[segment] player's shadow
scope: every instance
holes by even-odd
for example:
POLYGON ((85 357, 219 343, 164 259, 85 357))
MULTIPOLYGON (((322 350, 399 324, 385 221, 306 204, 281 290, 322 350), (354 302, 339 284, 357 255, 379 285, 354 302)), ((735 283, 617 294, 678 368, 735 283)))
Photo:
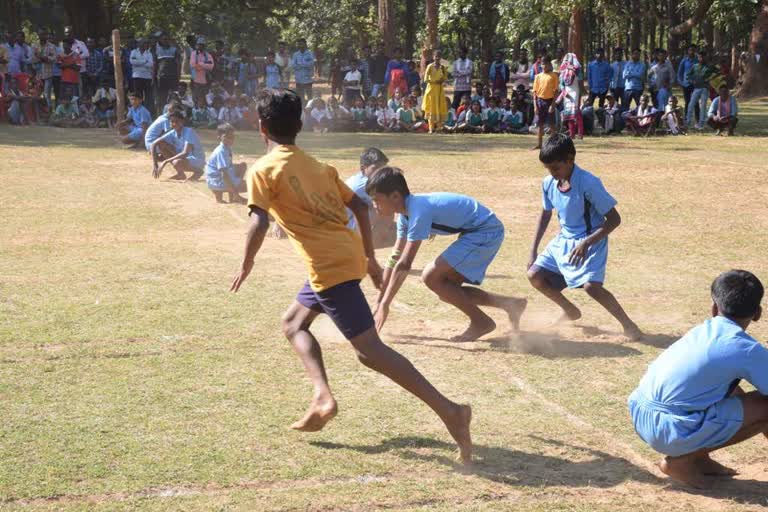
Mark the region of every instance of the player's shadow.
POLYGON ((496 446, 474 445, 474 463, 468 467, 456 462, 456 445, 427 437, 406 436, 388 439, 377 445, 355 445, 327 442, 311 442, 312 445, 327 449, 351 450, 366 454, 379 454, 392 452, 404 459, 440 464, 502 484, 533 487, 552 486, 611 488, 630 480, 645 483, 660 484, 662 480, 627 460, 595 449, 571 445, 554 440, 532 437, 535 442, 566 449, 576 461, 555 456, 496 446))
POLYGON ((462 343, 452 342, 447 339, 432 336, 401 334, 392 336, 394 344, 400 344, 425 345, 440 349, 465 351, 470 352, 486 352, 491 351, 535 355, 549 359, 566 358, 617 358, 641 355, 641 351, 626 345, 608 342, 588 341, 575 341, 563 338, 555 333, 546 333, 521 331, 517 334, 492 338, 470 343, 462 343))
MULTIPOLYGON (((662 334, 648 334, 650 333, 642 335, 644 336, 639 340, 627 343, 637 343, 664 349, 668 348, 673 343, 679 339, 679 336, 674 336, 662 334)), ((604 336, 621 336, 621 333, 606 331, 595 326, 577 326, 580 328, 584 335, 593 337, 604 336)))

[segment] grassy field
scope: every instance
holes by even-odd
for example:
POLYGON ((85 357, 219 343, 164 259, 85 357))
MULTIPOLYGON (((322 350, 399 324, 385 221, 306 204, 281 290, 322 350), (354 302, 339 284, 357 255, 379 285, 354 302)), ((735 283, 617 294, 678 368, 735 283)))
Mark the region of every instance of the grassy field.
MULTIPOLYGON (((530 298, 521 336, 507 337, 502 329, 483 342, 458 345, 445 341, 465 324, 413 277, 405 285, 384 331, 385 339, 408 356, 447 396, 473 404, 477 464, 467 471, 453 464, 454 445, 430 410, 385 379, 361 366, 345 341, 326 318, 316 326, 341 412, 321 434, 299 434, 286 427, 303 413, 311 392, 301 366, 280 333, 279 317, 305 279, 303 266, 286 241, 268 240, 244 289, 235 296, 226 291, 240 261, 246 224, 245 207, 215 204, 204 183, 153 182, 145 153, 123 150, 109 131, 0 127, 0 451, 0 509, 7 510, 530 510, 636 511, 645 510, 756 510, 768 505, 768 442, 761 438, 722 452, 718 459, 742 470, 740 477, 695 494, 670 484, 653 466, 657 456, 635 437, 624 402, 651 360, 666 346, 708 315, 710 282, 721 270, 746 267, 768 282, 768 207, 765 190, 768 101, 744 104, 742 136, 716 139, 710 135, 655 139, 591 138, 578 143, 578 163, 599 175, 618 200, 624 222, 612 238, 607 285, 649 336, 643 343, 624 343, 617 324, 582 292, 570 292, 585 314, 576 325, 554 331, 543 328, 558 312, 526 282, 524 269, 540 206, 540 181, 544 173, 528 136, 304 135, 299 143, 349 176, 363 147, 377 145, 405 170, 413 191, 448 190, 471 194, 495 210, 507 226, 507 239, 485 285, 490 290, 530 298)), ((241 136, 234 151, 251 163, 263 153, 263 143, 253 133, 241 136)), ((443 238, 424 246, 416 264, 420 268, 450 242, 443 238)), ((752 332, 759 340, 768 338, 766 323, 756 323, 752 332)), ((203 140, 213 149, 213 135, 207 131, 203 140)))

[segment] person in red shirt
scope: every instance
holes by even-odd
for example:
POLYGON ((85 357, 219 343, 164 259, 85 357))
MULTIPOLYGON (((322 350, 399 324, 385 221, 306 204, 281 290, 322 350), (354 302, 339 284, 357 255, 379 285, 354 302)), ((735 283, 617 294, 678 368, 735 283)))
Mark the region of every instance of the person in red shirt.
POLYGON ((61 79, 60 92, 62 97, 68 96, 73 97, 79 95, 79 85, 81 57, 75 52, 73 52, 72 47, 74 42, 72 38, 65 38, 62 43, 63 53, 59 55, 57 59, 61 70, 61 79))

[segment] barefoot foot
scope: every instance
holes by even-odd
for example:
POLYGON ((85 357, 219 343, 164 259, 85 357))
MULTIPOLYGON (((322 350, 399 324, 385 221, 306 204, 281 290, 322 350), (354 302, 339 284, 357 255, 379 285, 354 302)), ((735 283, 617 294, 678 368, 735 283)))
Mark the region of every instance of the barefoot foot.
POLYGON ((488 316, 486 320, 480 321, 475 321, 471 322, 468 328, 461 334, 450 338, 450 341, 457 342, 469 342, 478 340, 481 337, 495 330, 496 326, 495 322, 488 316))
POLYGON ((512 329, 513 332, 518 332, 519 330, 520 319, 527 306, 527 299, 519 299, 513 298, 508 300, 503 309, 507 312, 512 329))
POLYGON ((694 460, 688 458, 684 459, 668 457, 657 464, 661 471, 672 479, 680 483, 699 489, 705 489, 709 487, 706 477, 697 466, 694 460))
POLYGON ((631 341, 638 341, 642 339, 644 335, 643 333, 636 324, 632 323, 632 324, 624 327, 624 336, 631 341))
POLYGON ((717 462, 710 458, 711 457, 707 454, 700 458, 696 462, 698 467, 704 475, 711 476, 729 477, 737 475, 738 471, 717 462))
POLYGON ((338 411, 337 403, 332 397, 330 400, 322 401, 317 401, 313 400, 303 418, 291 425, 292 429, 304 432, 314 432, 322 430, 326 423, 335 417, 338 411))
POLYGON ((570 323, 580 319, 583 316, 580 310, 574 306, 573 309, 564 310, 562 315, 558 318, 554 324, 556 326, 570 323))
POLYGON ((182 172, 183 173, 178 173, 168 178, 170 180, 185 180, 186 178, 185 174, 182 172))
POLYGON ((459 451, 459 458, 462 463, 467 464, 472 464, 472 446, 470 426, 472 418, 472 408, 468 405, 458 405, 458 411, 454 413, 450 419, 444 421, 451 435, 458 445, 459 451))

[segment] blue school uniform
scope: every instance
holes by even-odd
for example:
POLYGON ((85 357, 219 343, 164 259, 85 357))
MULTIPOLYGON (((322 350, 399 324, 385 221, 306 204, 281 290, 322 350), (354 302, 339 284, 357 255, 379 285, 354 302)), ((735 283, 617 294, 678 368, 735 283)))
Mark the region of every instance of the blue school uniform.
POLYGON ((189 143, 193 147, 192 152, 186 158, 193 167, 201 171, 205 168, 205 154, 200 140, 196 132, 191 127, 184 127, 180 136, 174 129, 167 133, 158 139, 169 143, 175 147, 178 154, 183 150, 185 143, 189 143))
POLYGON ((132 140, 138 141, 141 140, 143 133, 143 129, 142 127, 145 122, 149 126, 152 122, 152 118, 150 113, 147 108, 140 104, 138 108, 130 107, 128 111, 128 115, 132 121, 133 127, 127 136, 132 140))
MULTIPOLYGON (((368 177, 361 172, 360 172, 346 179, 345 183, 369 208, 369 214, 371 213, 373 201, 366 191, 366 187, 368 182, 368 177)), ((356 231, 357 227, 356 219, 351 209, 347 209, 349 221, 347 225, 349 228, 356 231)))
POLYGON ((458 239, 451 244, 441 255, 450 265, 470 283, 481 285, 488 267, 495 257, 504 239, 504 226, 493 212, 473 198, 458 194, 442 193, 410 194, 405 201, 406 213, 398 215, 397 228, 397 238, 412 241, 425 241, 432 235, 459 235, 458 239))
POLYGON ((149 151, 152 143, 170 130, 172 129, 169 117, 166 113, 161 115, 150 124, 144 136, 145 146, 148 152, 149 151))
POLYGON ((588 248, 585 260, 578 265, 569 264, 569 254, 585 238, 605 224, 605 216, 618 202, 606 191, 600 179, 574 164, 570 182, 571 188, 568 192, 561 192, 558 188, 557 180, 551 176, 545 177, 542 184, 543 209, 550 211, 556 208, 561 229, 559 233, 548 245, 535 261, 534 266, 541 268, 562 276, 567 286, 571 288, 578 288, 589 282, 604 282, 607 262, 608 242, 607 237, 588 248))
POLYGON ((235 189, 240 187, 242 180, 236 173, 232 159, 232 150, 221 142, 210 156, 206 164, 206 179, 209 189, 217 191, 225 191, 227 188, 224 179, 225 172, 235 189))
POLYGON ((635 429, 639 436, 655 450, 668 456, 681 456, 701 449, 721 446, 733 437, 742 426, 744 416, 741 398, 730 396, 742 378, 747 380, 762 394, 768 394, 768 350, 730 319, 720 316, 710 319, 690 331, 661 354, 649 367, 638 387, 627 400, 635 429))

